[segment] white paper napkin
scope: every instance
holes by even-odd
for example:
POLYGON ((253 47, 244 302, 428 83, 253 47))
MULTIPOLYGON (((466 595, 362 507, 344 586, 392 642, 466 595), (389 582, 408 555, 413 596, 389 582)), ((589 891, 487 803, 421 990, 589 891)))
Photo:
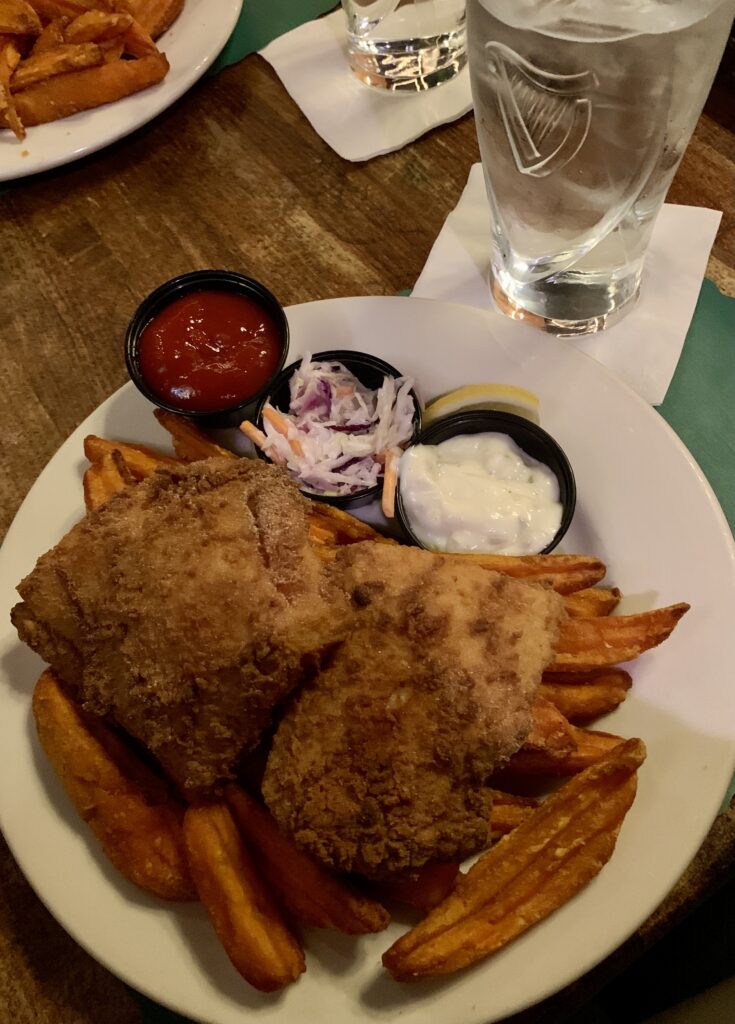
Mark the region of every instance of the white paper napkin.
MULTIPOLYGON (((709 256, 722 215, 714 210, 665 204, 656 220, 645 265, 640 298, 634 309, 616 325, 603 332, 567 341, 609 367, 654 406, 662 403, 672 379, 695 308, 709 256)), ((442 299, 493 310, 494 306, 488 284, 491 223, 481 164, 473 165, 468 182, 456 208, 447 218, 412 293, 416 297, 442 299)), ((503 317, 497 330, 533 329, 503 317)))
POLYGON ((466 114, 472 106, 468 71, 466 67, 451 81, 420 93, 396 93, 364 85, 352 74, 347 61, 347 34, 345 17, 341 9, 323 18, 307 22, 273 41, 259 52, 273 66, 287 90, 321 137, 343 158, 353 161, 361 161, 402 147, 431 129, 466 114))

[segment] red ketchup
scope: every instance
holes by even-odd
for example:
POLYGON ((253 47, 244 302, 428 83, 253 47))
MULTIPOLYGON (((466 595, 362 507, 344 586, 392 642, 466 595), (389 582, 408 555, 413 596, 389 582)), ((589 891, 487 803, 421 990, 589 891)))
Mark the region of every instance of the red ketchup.
POLYGON ((203 290, 187 294, 173 301, 151 319, 141 332, 138 348, 140 370, 150 390, 166 403, 185 412, 216 412, 242 403, 256 394, 277 371, 282 351, 282 334, 274 319, 255 299, 230 291, 203 290))

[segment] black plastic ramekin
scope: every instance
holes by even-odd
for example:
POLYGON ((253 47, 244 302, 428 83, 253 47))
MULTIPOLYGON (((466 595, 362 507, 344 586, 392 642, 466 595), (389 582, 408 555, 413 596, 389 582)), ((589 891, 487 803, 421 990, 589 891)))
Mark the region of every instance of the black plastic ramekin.
MULTIPOLYGON (((525 454, 548 467, 556 477, 559 485, 559 500, 563 508, 560 526, 552 541, 540 553, 549 553, 559 544, 571 524, 576 504, 576 486, 573 471, 567 456, 554 438, 538 425, 515 414, 489 410, 474 410, 454 414, 438 421, 426 429, 415 443, 435 445, 456 436, 483 433, 500 433, 509 436, 525 454)), ((401 496, 399 473, 396 497, 396 517, 408 541, 420 547, 426 547, 413 532, 401 496)))
MULTIPOLYGON (((402 375, 397 369, 378 357, 362 352, 347 350, 330 350, 312 354, 312 361, 325 362, 339 362, 370 390, 378 390, 386 376, 398 378, 402 375)), ((290 403, 290 381, 294 372, 302 364, 300 359, 286 367, 275 379, 271 387, 258 404, 254 420, 259 429, 263 428, 263 408, 268 402, 280 412, 288 412, 290 403)), ((323 494, 302 488, 302 493, 311 499, 327 503, 342 509, 353 509, 369 504, 378 498, 382 491, 383 483, 382 476, 377 484, 348 495, 323 494)), ((409 443, 415 442, 421 430, 421 403, 414 388, 411 392, 414 403, 414 428, 409 443)), ((258 456, 270 462, 266 454, 256 449, 258 456)))
POLYGON ((202 425, 220 428, 236 426, 251 414, 264 393, 268 392, 286 360, 289 346, 289 326, 283 307, 273 294, 260 282, 235 272, 223 270, 204 270, 184 274, 168 281, 158 287, 140 304, 128 326, 125 338, 125 361, 130 378, 141 393, 152 403, 160 408, 199 421, 202 425), (255 393, 237 404, 206 412, 190 410, 168 403, 150 389, 141 371, 138 352, 141 333, 154 317, 175 300, 197 291, 214 291, 233 292, 254 300, 270 315, 278 328, 281 341, 281 353, 276 371, 255 393))

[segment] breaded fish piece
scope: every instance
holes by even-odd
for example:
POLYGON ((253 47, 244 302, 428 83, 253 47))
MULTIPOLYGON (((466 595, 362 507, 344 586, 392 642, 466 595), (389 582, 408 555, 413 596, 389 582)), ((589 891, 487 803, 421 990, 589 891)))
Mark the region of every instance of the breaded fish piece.
POLYGON ((258 460, 213 459, 162 472, 120 494, 76 525, 56 547, 43 556, 18 589, 23 600, 12 612, 20 637, 46 659, 87 710, 110 719, 141 741, 185 792, 198 792, 235 776, 240 757, 255 746, 279 702, 298 684, 323 651, 344 635, 346 605, 308 543, 308 503, 281 471, 258 460))
POLYGON ((341 549, 333 566, 355 611, 355 624, 322 673, 295 695, 276 732, 263 781, 263 797, 281 827, 302 847, 330 867, 377 878, 418 868, 429 860, 458 861, 486 846, 491 797, 486 787, 488 775, 520 747, 531 727, 530 711, 544 668, 551 659, 564 611, 562 600, 552 591, 418 549, 365 542, 341 549))

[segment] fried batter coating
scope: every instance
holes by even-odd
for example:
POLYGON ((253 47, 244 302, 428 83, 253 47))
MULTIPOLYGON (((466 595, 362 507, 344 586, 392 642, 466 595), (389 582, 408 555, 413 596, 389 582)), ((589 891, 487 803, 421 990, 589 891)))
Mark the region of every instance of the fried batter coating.
POLYGON ((285 705, 264 773, 263 795, 281 827, 324 864, 376 878, 410 872, 429 861, 462 859, 485 845, 491 801, 486 778, 521 745, 530 728, 530 710, 544 667, 551 660, 564 610, 562 600, 552 591, 427 551, 366 541, 341 548, 330 564, 317 558, 308 540, 308 503, 282 471, 261 461, 214 459, 165 470, 118 494, 72 529, 18 587, 23 600, 12 615, 21 637, 50 663, 86 710, 115 722, 147 747, 186 795, 197 796, 236 776, 240 763, 285 705))
POLYGON ((355 610, 355 623, 344 643, 333 653, 329 665, 294 697, 276 732, 263 783, 265 801, 281 827, 302 847, 330 866, 376 878, 416 869, 430 860, 458 861, 486 846, 491 797, 486 785, 489 774, 519 748, 530 728, 530 709, 545 665, 551 660, 564 610, 562 600, 549 590, 418 549, 364 542, 341 550, 333 566, 355 610))
POLYGON ((308 542, 308 503, 282 472, 260 461, 213 459, 165 471, 117 495, 74 527, 56 547, 43 556, 18 589, 24 601, 12 613, 20 636, 48 661, 88 711, 111 719, 141 741, 185 792, 196 793, 235 776, 239 757, 256 745, 277 704, 299 683, 311 664, 344 633, 345 602, 331 584, 308 542))

